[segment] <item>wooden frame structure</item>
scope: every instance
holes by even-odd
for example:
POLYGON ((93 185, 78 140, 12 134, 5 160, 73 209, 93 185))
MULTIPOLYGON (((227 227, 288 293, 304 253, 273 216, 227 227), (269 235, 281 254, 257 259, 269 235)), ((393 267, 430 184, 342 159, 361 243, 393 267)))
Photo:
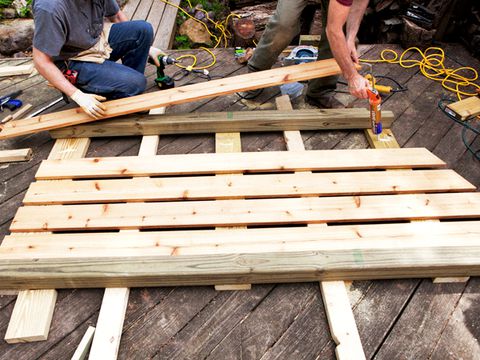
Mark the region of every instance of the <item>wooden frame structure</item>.
MULTIPOLYGON (((442 264, 439 268, 434 271, 428 272, 424 272, 424 276, 430 277, 433 276, 443 276, 450 275, 454 276, 467 275, 475 274, 478 269, 475 264, 478 258, 478 254, 477 249, 475 243, 474 239, 478 238, 478 228, 475 227, 479 225, 474 221, 467 221, 463 224, 455 224, 455 229, 451 228, 448 228, 448 226, 454 226, 451 224, 446 225, 443 223, 439 223, 438 228, 440 234, 444 232, 450 236, 458 236, 466 241, 458 246, 458 257, 452 260, 455 261, 449 264, 453 267, 446 272, 445 271, 443 260, 441 252, 437 248, 433 249, 424 246, 423 249, 425 253, 434 254, 437 260, 440 259, 442 264), (462 264, 458 263, 453 263, 456 261, 460 261, 460 258, 464 255, 463 251, 467 251, 470 255, 466 262, 462 264), (462 233, 462 229, 465 229, 464 225, 469 227, 469 231, 462 233), (472 248, 468 247, 462 247, 462 245, 468 246, 472 245, 472 248), (463 269, 458 270, 457 266, 459 266, 463 269), (470 260, 470 264, 467 264, 468 260, 470 260), (452 270, 454 266, 456 270, 452 270)), ((395 168, 402 167, 406 169, 413 167, 425 168, 426 167, 442 167, 445 165, 443 163, 434 157, 428 157, 428 153, 423 151, 419 151, 422 153, 420 157, 427 156, 428 162, 423 157, 423 162, 417 158, 414 158, 399 165, 398 163, 394 163, 395 155, 391 155, 399 152, 396 151, 388 151, 390 158, 387 160, 391 162, 389 166, 386 161, 381 167, 386 168, 395 168)), ((8 249, 9 244, 13 244, 17 240, 21 240, 22 238, 26 241, 20 246, 21 242, 16 243, 14 247, 18 246, 19 249, 23 249, 31 247, 32 236, 27 236, 23 237, 20 233, 17 238, 14 238, 18 235, 13 234, 12 238, 6 239, 6 248, 0 247, 3 255, 3 250, 11 255, 11 258, 12 264, 16 261, 14 251, 8 249)), ((451 175, 454 177, 450 177, 450 180, 455 179, 454 183, 457 185, 453 185, 443 180, 442 181, 444 187, 443 190, 448 191, 469 191, 473 190, 473 187, 454 174, 451 175)), ((303 165, 303 166, 293 164, 288 166, 281 165, 278 167, 262 169, 257 168, 252 170, 258 171, 294 171, 319 170, 327 170, 323 168, 316 165, 318 167, 307 166, 303 165)), ((161 175, 165 173, 156 173, 158 172, 150 173, 146 172, 140 169, 136 172, 130 172, 126 171, 117 173, 111 173, 112 169, 118 169, 118 167, 108 167, 108 174, 104 175, 109 177, 113 175, 114 176, 133 176, 137 179, 143 181, 149 181, 144 177, 152 174, 156 176, 161 175)), ((72 181, 70 180, 59 180, 59 178, 52 179, 49 175, 41 175, 44 174, 51 174, 51 169, 47 166, 55 166, 62 167, 62 161, 54 161, 50 162, 46 162, 41 170, 38 174, 38 178, 42 180, 48 187, 48 181, 72 181)), ((231 232, 231 237, 239 239, 249 239, 252 233, 251 231, 258 233, 261 233, 262 231, 253 229, 249 229, 245 230, 238 229, 231 232), (241 233, 246 233, 245 235, 241 235, 241 233)), ((417 233, 422 226, 417 224, 413 224, 404 227, 405 234, 406 238, 410 237, 412 239, 418 238, 418 233, 417 233)), ((251 167, 246 169, 241 167, 237 168, 219 169, 209 170, 208 172, 212 174, 215 173, 224 173, 233 171, 238 173, 239 172, 243 172, 244 170, 248 170, 252 171, 251 167)), ((330 231, 337 231, 339 227, 336 226, 337 229, 333 230, 328 229, 317 229, 313 228, 311 229, 301 228, 308 233, 315 234, 314 237, 315 238, 321 234, 325 233, 330 234, 330 231)), ((450 255, 455 252, 457 248, 452 248, 452 242, 449 242, 447 238, 445 238, 443 243, 439 243, 441 247, 445 246, 445 250, 448 254, 448 258, 451 259, 450 255)), ((454 216, 471 216, 478 217, 478 209, 476 204, 469 214, 463 213, 460 215, 457 213, 447 213, 450 215, 444 215, 447 217, 454 216)), ((328 293, 327 286, 333 286, 333 288, 338 290, 339 286, 343 286, 342 282, 330 283, 332 282, 322 282, 322 291, 326 294, 328 293)), ((128 294, 125 298, 125 291, 120 295, 114 295, 110 294, 115 290, 107 291, 105 296, 112 296, 116 298, 118 296, 120 303, 126 304, 128 298, 128 294)), ((423 193, 424 192, 433 191, 437 191, 441 190, 440 188, 436 189, 429 189, 427 185, 414 190, 410 189, 405 191, 410 193, 410 191, 423 193)), ((120 237, 141 237, 144 233, 140 232, 132 233, 119 233, 120 237)), ((420 170, 410 171, 398 171, 398 176, 401 177, 401 173, 409 173, 412 177, 416 176, 417 171, 419 173, 426 170, 420 170)), ((424 203, 428 202, 430 205, 432 200, 435 196, 431 197, 427 197, 415 196, 415 199, 423 199, 424 203)), ((231 285, 236 281, 231 281, 230 282, 231 278, 226 279, 224 278, 222 282, 214 281, 213 283, 219 284, 223 282, 224 285, 231 285)), ((312 193, 307 191, 294 196, 317 196, 321 194, 316 193, 312 193)), ((217 135, 217 140, 222 140, 228 142, 229 136, 221 136, 217 135)), ((74 176, 83 177, 89 177, 93 174, 89 173, 81 173, 74 176)), ((111 286, 124 286, 129 284, 121 282, 123 283, 119 283, 105 284, 111 286)), ((290 132, 286 132, 285 136, 287 140, 287 145, 289 140, 289 139, 294 135, 290 132)), ((249 280, 255 281, 255 279, 250 279, 246 277, 243 277, 240 282, 243 284, 249 280)), ((358 197, 356 200, 354 196, 353 201, 356 207, 358 204, 358 199, 359 198, 361 204, 363 199, 360 197, 358 197)), ((292 177, 301 178, 302 174, 299 173, 295 174, 283 174, 288 176, 295 175, 292 177)), ((240 198, 249 197, 244 193, 239 193, 234 197, 242 197, 240 198)), ((360 231, 360 234, 364 235, 363 234, 364 229, 359 230, 358 228, 354 229, 354 227, 348 231, 360 231)), ((437 214, 428 214, 428 218, 437 218, 440 216, 437 214)), ((311 280, 316 280, 320 279, 317 272, 314 277, 308 278, 311 280)), ((271 176, 270 174, 266 175, 260 174, 258 175, 248 175, 245 177, 258 176, 256 177, 265 176, 271 176)), ((414 216, 405 218, 411 219, 424 218, 424 216, 414 216)), ((29 203, 34 204, 39 204, 38 200, 28 200, 29 203)), ((33 194, 34 197, 39 196, 40 193, 33 191, 28 194, 33 194)), ((401 275, 396 268, 394 277, 401 276, 401 275)), ((406 258, 410 255, 415 255, 415 249, 410 253, 406 254, 406 258)), ((347 277, 344 272, 341 277, 335 279, 346 279, 347 277)), ((178 165, 180 164, 177 158, 171 163, 178 165)), ((93 161, 94 165, 95 164, 103 163, 104 158, 100 161, 93 161)), ((61 172, 54 176, 56 176, 63 178, 65 177, 61 172)), ((398 187, 393 190, 400 193, 402 189, 398 187)), ((47 231, 52 230, 47 227, 39 230, 43 231, 47 231)), ((150 200, 143 198, 137 198, 135 201, 150 200)), ((411 272, 406 272, 404 276, 411 277, 411 272)), ((431 226, 425 226, 424 224, 424 228, 427 228, 430 233, 431 230, 431 226)), ((238 224, 226 223, 221 223, 221 225, 233 225, 238 224)), ((387 256, 391 256, 399 252, 395 251, 392 252, 387 256)), ((84 180, 78 181, 76 180, 72 182, 80 182, 92 181, 90 180, 84 180)), ((90 163, 90 160, 86 160, 84 161, 79 161, 82 163, 90 163)), ((407 149, 402 149, 406 153, 413 150, 407 149)), ((308 175, 314 178, 318 175, 314 174, 316 173, 308 175)), ((209 226, 220 225, 220 223, 216 223, 214 224, 209 224, 209 226)), ((364 164, 366 170, 372 167, 364 164)), ((124 312, 120 306, 118 313, 124 312)), ((351 253, 349 257, 354 258, 355 254, 351 253)), ((237 181, 242 178, 237 175, 230 175, 238 177, 237 181)), ((75 165, 71 168, 77 168, 78 164, 71 164, 75 165)), ((215 237, 215 232, 211 232, 211 236, 215 237)), ((328 302, 328 294, 325 301, 326 305, 328 302)), ((163 163, 162 165, 163 171, 165 171, 165 167, 163 163)), ((258 194, 254 195, 256 194, 252 195, 254 198, 258 197, 258 194)), ((26 229, 19 228, 18 231, 23 231, 26 229)), ((280 233, 286 233, 283 228, 280 233)), ((367 276, 371 279, 372 273, 367 276)), ((332 279, 327 276, 323 279, 332 279)), ((25 287, 31 287, 29 283, 25 287)), ((469 199, 468 205, 472 204, 469 199)), ((113 199, 112 201, 118 201, 118 199, 113 199)), ((226 175, 225 180, 230 176, 226 175)), ((456 200, 458 195, 459 194, 455 194, 456 200)), ((236 140, 231 140, 233 144, 236 140)), ((368 157, 361 156, 362 159, 368 157)), ((381 176, 385 176, 383 171, 381 176)), ((47 256, 45 261, 48 261, 48 256, 47 256)), ((320 153, 315 153, 316 155, 320 155, 320 153)), ((217 178, 213 181, 219 181, 217 178)), ((213 196, 212 198, 217 198, 217 196, 213 196)), ((378 239, 378 237, 376 238, 374 234, 374 239, 378 239)), ((368 235, 367 238, 366 243, 368 243, 368 235)), ((280 258, 282 256, 280 252, 279 254, 280 258)), ((209 284, 212 284, 211 278, 209 284)), ((297 237, 298 233, 293 236, 297 237)), ((337 354, 338 353, 340 346, 337 350, 337 354)), ((409 153, 409 157, 413 154, 409 153)), ((357 161, 357 167, 363 165, 358 165, 357 161)), ((468 195, 472 195, 472 193, 468 193, 468 195)), ((473 200, 473 204, 475 204, 475 200, 473 200)), ((245 158, 245 155, 240 156, 245 158)), ((385 175, 387 176, 391 176, 390 174, 385 175)), ((108 159, 106 162, 108 166, 108 159)), ((39 201, 42 203, 43 199, 39 201)), ((75 202, 79 200, 72 200, 75 202)), ((318 251, 318 247, 317 249, 313 251, 318 251)), ((430 170, 433 171, 439 171, 437 170, 430 170)), ((388 246, 394 245, 393 243, 388 246)), ((327 307, 327 313, 328 311, 328 304, 327 307)), ((334 337, 337 341, 335 334, 334 337)), ((285 156, 288 153, 284 153, 285 156)), ((320 156, 316 156, 317 159, 320 156)), ((195 163, 199 163, 197 160, 195 163)), ((442 172, 446 170, 440 170, 442 172)), ((431 180, 429 184, 432 184, 431 180)), ((466 194, 465 197, 469 197, 466 194)), ((380 236, 386 236, 384 234, 380 236)), ((371 244, 367 245, 371 247, 371 244)), ((304 274, 300 275, 304 277, 304 274)), ((354 276, 350 277, 354 279, 354 276)), ((295 279, 291 280, 295 282, 295 279)), ((111 319, 111 315, 110 317, 107 319, 111 319)), ((118 327, 115 328, 118 330, 118 327)), ((246 157, 248 158, 248 154, 246 157)), ((408 176, 408 174, 404 176, 408 176)), ((38 234, 35 236, 39 236, 38 234)), ((60 240, 60 236, 58 239, 60 240)), ((121 323, 120 326, 121 329, 121 323)))

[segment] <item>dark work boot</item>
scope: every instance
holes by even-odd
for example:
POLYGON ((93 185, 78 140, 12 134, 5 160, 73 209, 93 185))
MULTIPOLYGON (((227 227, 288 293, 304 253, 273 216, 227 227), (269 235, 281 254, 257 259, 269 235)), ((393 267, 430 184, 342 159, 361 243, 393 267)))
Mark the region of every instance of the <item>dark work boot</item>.
POLYGON ((335 92, 331 91, 329 91, 318 97, 313 97, 306 95, 305 98, 306 103, 313 106, 324 109, 336 109, 345 108, 345 105, 335 98, 335 92))

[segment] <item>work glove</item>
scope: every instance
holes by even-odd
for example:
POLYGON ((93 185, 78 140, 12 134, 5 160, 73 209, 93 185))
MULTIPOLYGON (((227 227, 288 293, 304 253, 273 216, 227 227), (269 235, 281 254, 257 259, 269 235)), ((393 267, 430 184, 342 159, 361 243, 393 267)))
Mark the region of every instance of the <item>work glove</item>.
POLYGON ((149 56, 154 63, 157 67, 160 67, 159 56, 165 55, 165 52, 157 48, 152 46, 149 51, 149 56))
POLYGON ((348 80, 348 88, 350 93, 354 96, 358 98, 365 99, 369 98, 368 97, 367 89, 371 86, 370 85, 369 81, 359 74, 357 73, 349 79, 348 80))
POLYGON ((98 95, 85 93, 78 89, 72 94, 71 99, 73 100, 90 116, 94 118, 100 118, 104 116, 106 109, 105 105, 100 102, 106 100, 105 97, 98 95))

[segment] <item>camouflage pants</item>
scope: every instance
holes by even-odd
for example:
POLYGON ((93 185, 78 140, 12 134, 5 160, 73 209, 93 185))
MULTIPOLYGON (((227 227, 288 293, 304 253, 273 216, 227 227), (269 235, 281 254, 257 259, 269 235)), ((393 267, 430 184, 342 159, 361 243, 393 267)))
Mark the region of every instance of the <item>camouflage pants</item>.
MULTIPOLYGON (((270 69, 276 61, 281 52, 290 44, 293 38, 299 34, 300 30, 300 16, 307 4, 307 0, 279 0, 274 15, 271 17, 254 53, 248 64, 249 69, 255 71, 270 69)), ((335 89, 338 76, 331 76, 322 78, 310 80, 308 84, 307 96, 316 97, 322 96, 324 93, 335 89)), ((320 0, 322 7, 322 27, 321 40, 318 49, 318 59, 321 60, 333 57, 325 32, 325 27, 327 19, 328 0, 320 0)))

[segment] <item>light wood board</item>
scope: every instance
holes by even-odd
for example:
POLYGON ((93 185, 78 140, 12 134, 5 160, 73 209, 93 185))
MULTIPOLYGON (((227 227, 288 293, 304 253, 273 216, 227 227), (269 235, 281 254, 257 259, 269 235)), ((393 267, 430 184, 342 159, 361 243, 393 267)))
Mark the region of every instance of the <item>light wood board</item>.
MULTIPOLYGON (((80 137, 95 137, 118 136, 185 134, 206 133, 275 131, 296 130, 321 130, 344 129, 364 129, 370 127, 370 117, 368 109, 310 109, 296 110, 289 112, 275 110, 230 112, 196 113, 159 115, 133 115, 122 118, 101 121, 53 130, 49 132, 53 138, 80 137)), ((381 114, 384 126, 389 126, 394 118, 391 112, 385 111, 381 114)))
POLYGON ((383 149, 379 150, 371 149, 345 150, 318 150, 299 153, 282 151, 247 153, 198 154, 180 155, 166 155, 147 157, 115 157, 62 160, 47 160, 42 162, 36 175, 37 180, 115 177, 205 174, 263 172, 310 171, 363 170, 409 168, 445 168, 445 163, 426 149, 422 148, 407 148, 405 149, 383 149))
POLYGON ((4 66, 0 67, 0 77, 16 76, 21 75, 26 75, 31 74, 34 69, 34 65, 32 63, 24 65, 8 66, 4 66))
POLYGON ((457 116, 462 120, 479 115, 480 115, 480 98, 477 96, 473 96, 456 102, 446 106, 458 115, 457 116))
POLYGON ((91 326, 89 326, 75 352, 71 359, 72 360, 83 360, 87 358, 93 338, 95 332, 95 328, 91 326))
POLYGON ((29 147, 25 149, 4 150, 0 150, 0 163, 16 162, 27 161, 31 159, 32 155, 32 151, 29 147))
MULTIPOLYGON (((109 101, 104 103, 107 109, 104 118, 109 118, 165 106, 182 103, 254 89, 262 88, 287 83, 328 76, 340 73, 340 69, 333 59, 279 68, 251 74, 246 74, 224 79, 214 80, 205 83, 201 83, 144 94, 122 99, 109 101)), ((79 108, 71 109, 7 123, 0 133, 0 139, 8 138, 26 134, 89 122, 96 120, 79 108)))

